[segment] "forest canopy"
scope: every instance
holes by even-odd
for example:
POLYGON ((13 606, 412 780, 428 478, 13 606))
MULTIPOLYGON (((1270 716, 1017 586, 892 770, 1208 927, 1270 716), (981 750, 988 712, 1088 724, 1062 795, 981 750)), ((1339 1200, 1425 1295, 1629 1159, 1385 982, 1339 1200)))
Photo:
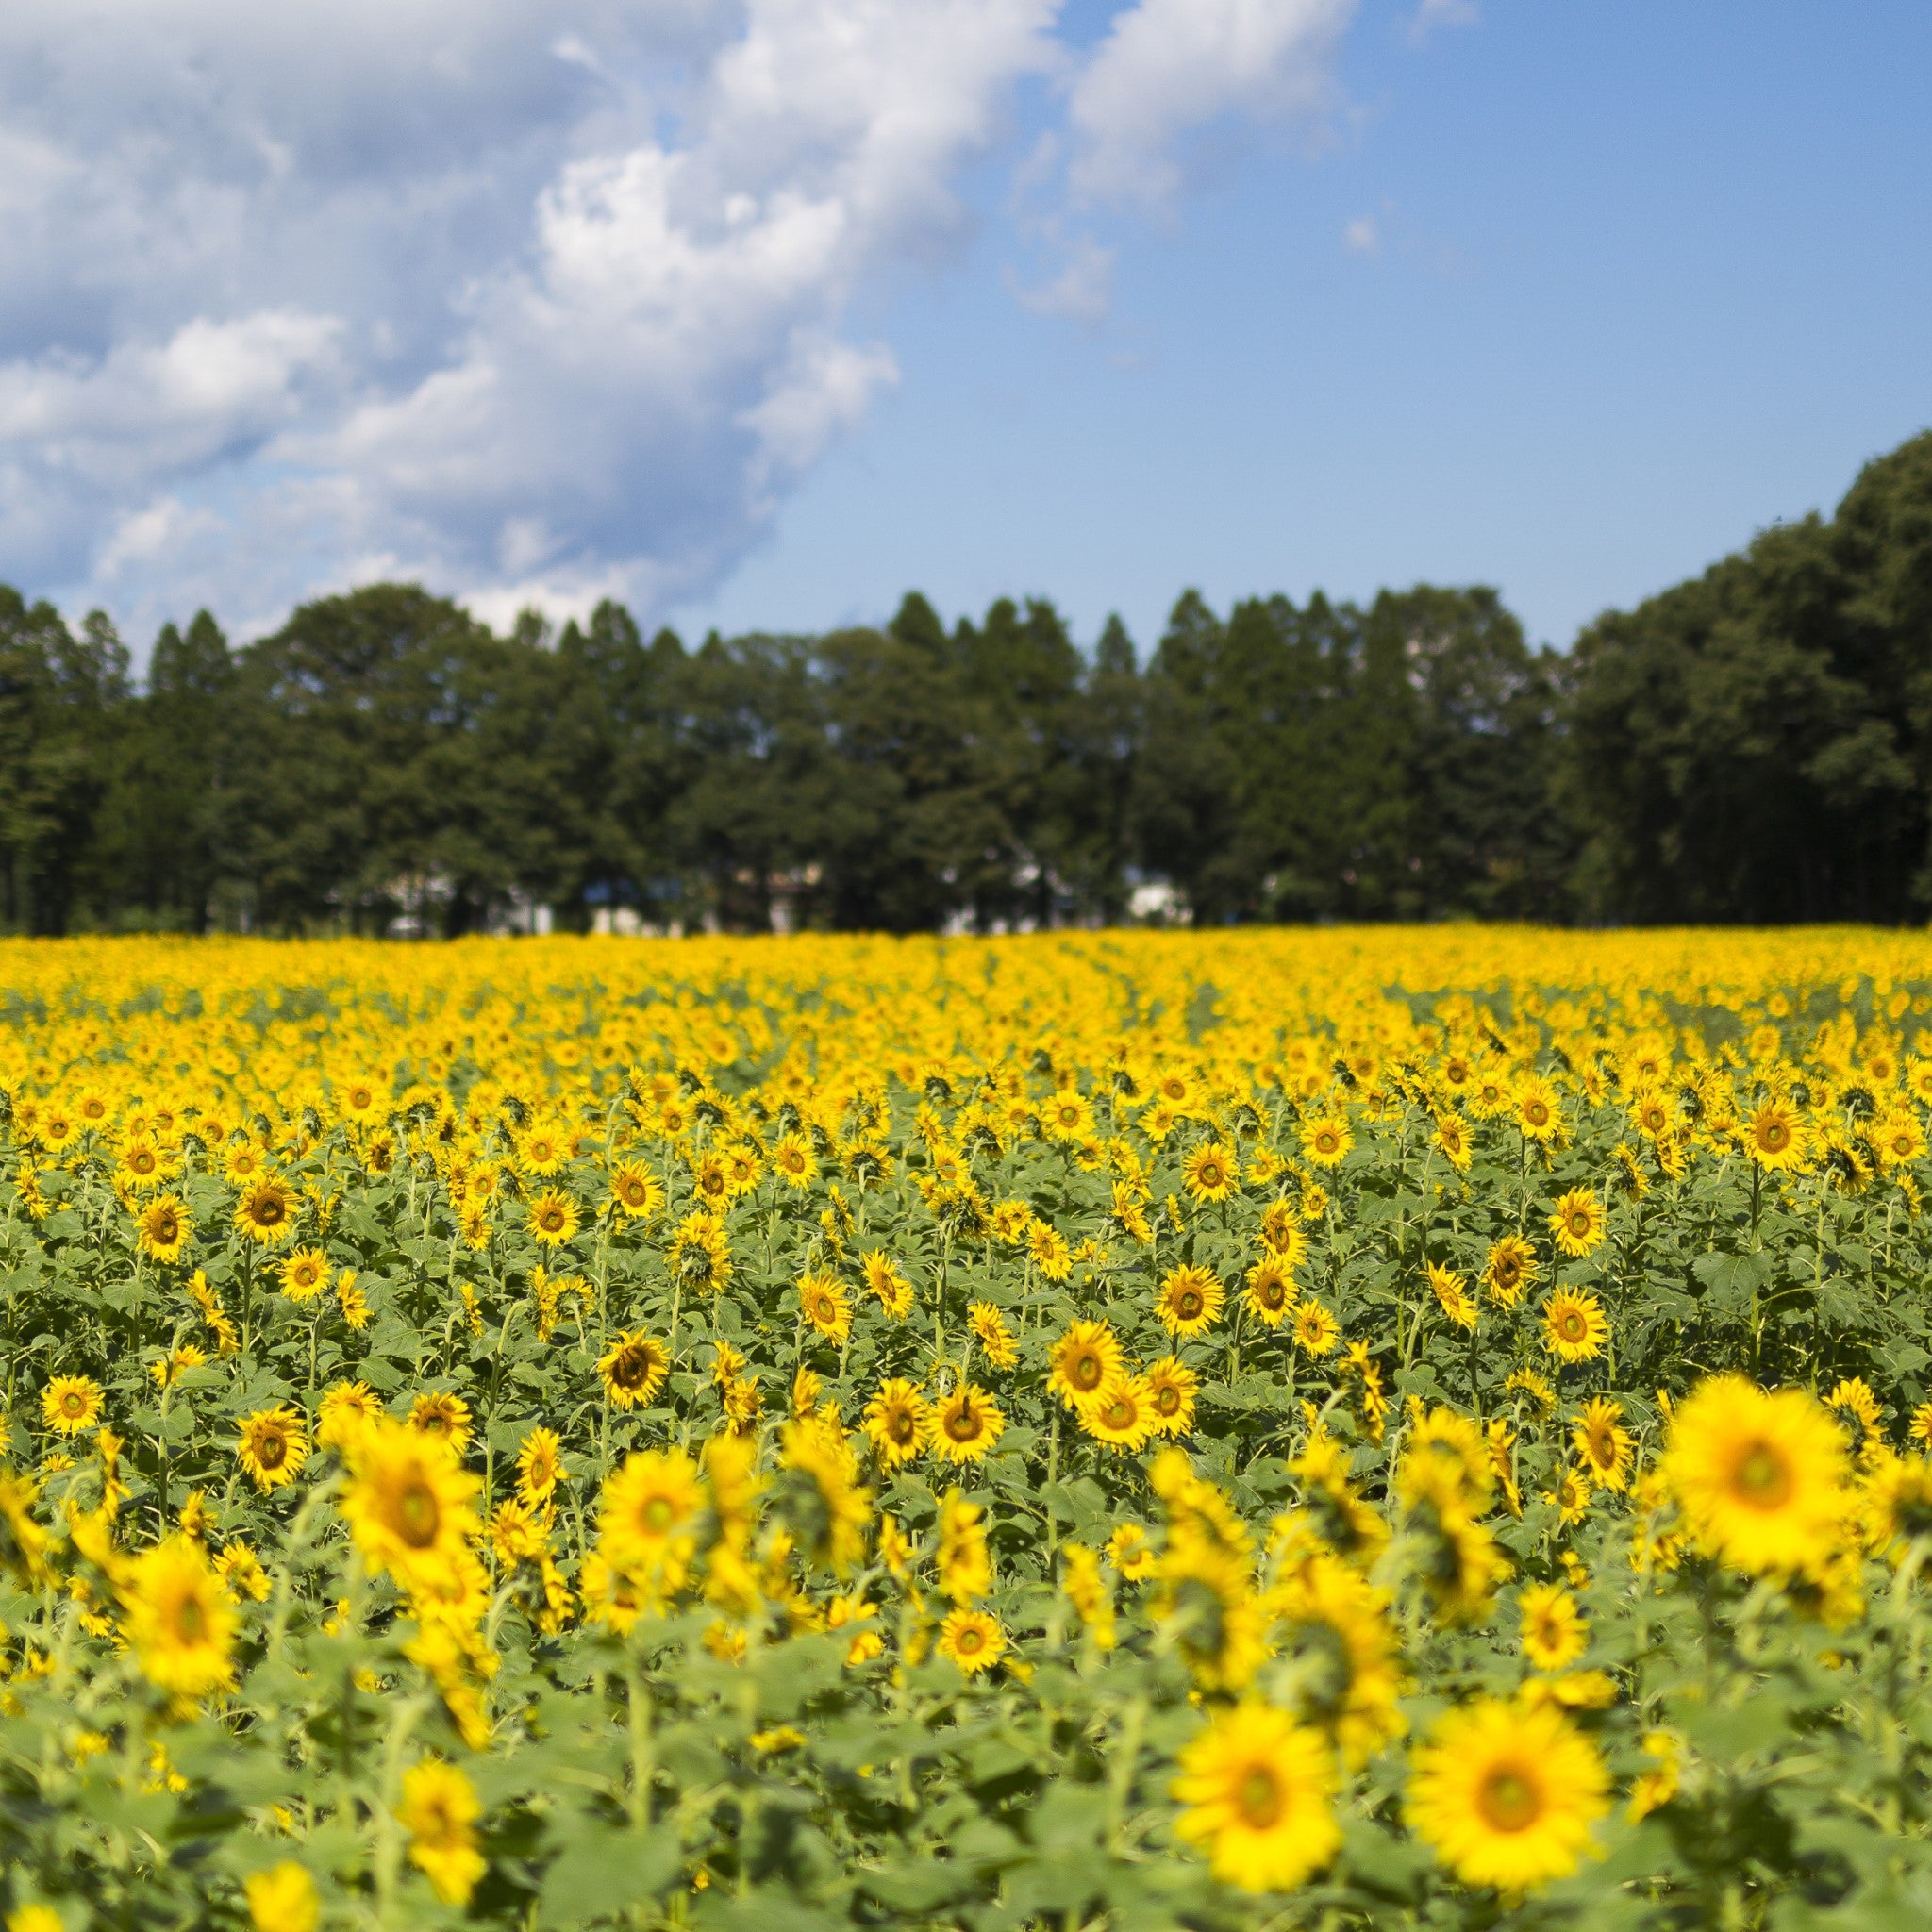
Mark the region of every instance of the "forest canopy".
POLYGON ((302 606, 278 631, 233 649, 208 611, 161 631, 139 683, 115 626, 98 611, 78 623, 0 586, 0 929, 438 932, 611 919, 659 928, 991 929, 1158 916, 1222 922, 1500 917, 1567 921, 1922 920, 1932 912, 1932 432, 1867 465, 1833 516, 1774 526, 1693 580, 1590 625, 1567 653, 1533 647, 1494 590, 1419 586, 1357 604, 1266 596, 1218 613, 1189 591, 1143 660, 1117 618, 1084 650, 1052 602, 1003 600, 949 628, 916 591, 883 627, 685 641, 667 628, 649 638, 615 602, 556 632, 534 611, 503 636, 416 585, 378 584, 302 606))

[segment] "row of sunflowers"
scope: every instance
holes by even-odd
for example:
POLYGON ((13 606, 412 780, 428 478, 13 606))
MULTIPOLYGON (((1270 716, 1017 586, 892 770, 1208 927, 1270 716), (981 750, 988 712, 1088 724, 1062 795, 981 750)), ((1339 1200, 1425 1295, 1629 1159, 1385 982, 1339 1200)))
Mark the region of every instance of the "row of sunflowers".
POLYGON ((934 941, 476 941, 439 949, 236 941, 0 942, 0 1913, 8 1928, 904 1925, 986 1928, 1921 1925, 1932 1919, 1925 1560, 1932 1554, 1926 1183, 1932 942, 1874 933, 1585 935, 1450 928, 934 941))

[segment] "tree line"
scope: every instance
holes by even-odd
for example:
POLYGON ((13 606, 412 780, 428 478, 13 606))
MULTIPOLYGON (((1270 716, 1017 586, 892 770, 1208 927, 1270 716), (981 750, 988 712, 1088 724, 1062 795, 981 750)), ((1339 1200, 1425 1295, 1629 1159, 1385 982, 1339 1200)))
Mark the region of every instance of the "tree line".
POLYGON ((1868 465, 1834 515, 1774 527, 1696 579, 1589 625, 1567 654, 1532 646, 1492 589, 1417 587, 1357 604, 1257 597, 1219 615, 1190 591, 1143 660, 1117 617, 1085 651, 1048 600, 1003 601, 947 628, 924 596, 908 593, 889 624, 816 635, 646 636, 618 603, 556 631, 531 611, 503 636, 418 586, 383 583, 302 606, 277 632, 233 649, 208 612, 162 630, 138 684, 125 644, 101 612, 75 625, 0 586, 0 927, 16 932, 145 929, 460 933, 549 918, 579 930, 605 916, 661 928, 983 929, 1152 917, 1224 921, 1494 917, 1601 921, 1916 920, 1932 912, 1932 433, 1868 465))

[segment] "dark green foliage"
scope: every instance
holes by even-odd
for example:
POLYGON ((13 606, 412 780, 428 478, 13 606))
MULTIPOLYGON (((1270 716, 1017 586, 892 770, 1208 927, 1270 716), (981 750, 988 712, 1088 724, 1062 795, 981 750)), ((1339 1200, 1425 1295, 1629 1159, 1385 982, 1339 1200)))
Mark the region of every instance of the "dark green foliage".
POLYGON ((1196 921, 1490 917, 1641 921, 1915 920, 1932 913, 1932 433, 1869 465, 1833 516, 1773 529, 1697 579, 1587 627, 1569 656, 1532 647, 1493 590, 1417 587, 1357 605, 1256 597, 1219 617, 1194 591, 1182 595, 1143 669, 1118 618, 1084 654, 1051 602, 1002 600, 949 632, 926 598, 910 592, 889 624, 823 635, 644 640, 629 612, 608 601, 556 637, 534 612, 499 638, 447 600, 387 583, 302 607, 278 632, 232 654, 209 614, 161 632, 139 693, 111 624, 95 612, 74 632, 55 610, 0 587, 0 931, 151 927, 446 932, 527 923, 539 905, 572 930, 604 920, 744 930, 793 924, 898 930, 1118 921, 1140 885, 1163 881, 1196 921))

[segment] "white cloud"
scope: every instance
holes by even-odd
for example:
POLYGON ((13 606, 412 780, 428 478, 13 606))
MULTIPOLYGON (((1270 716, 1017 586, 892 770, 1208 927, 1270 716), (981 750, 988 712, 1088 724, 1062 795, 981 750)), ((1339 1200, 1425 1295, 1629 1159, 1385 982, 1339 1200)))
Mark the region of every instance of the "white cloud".
POLYGON ((1073 86, 1068 114, 1080 146, 1071 168, 1074 189, 1098 200, 1159 205, 1171 199, 1183 184, 1177 144, 1185 134, 1235 114, 1252 120, 1279 120, 1316 112, 1330 99, 1330 57, 1354 10, 1354 0, 1141 0, 1116 17, 1105 41, 1073 86))
POLYGON ((1380 252, 1381 239, 1378 224, 1372 215, 1363 215, 1353 220, 1346 225, 1343 231, 1344 247, 1351 253, 1365 256, 1374 256, 1380 252))
MULTIPOLYGON (((274 622, 293 598, 389 572, 414 574, 497 613, 538 593, 566 608, 608 593, 652 608, 708 588, 755 543, 786 491, 899 379, 892 350, 853 324, 860 299, 899 267, 948 260, 972 225, 958 195, 963 169, 1013 136, 1015 91, 1030 77, 1063 78, 1064 129, 1037 130, 1041 193, 1156 203, 1175 191, 1190 130, 1230 118, 1272 120, 1318 108, 1351 0, 1141 0, 1123 8, 1084 66, 1055 33, 1059 0, 12 0, 0 13, 0 206, 10 245, 0 293, 0 575, 81 602, 106 597, 137 633, 207 600, 237 625, 274 622)), ((1032 310, 1093 322, 1106 313, 1118 247, 1055 216, 1031 229, 1050 265, 1015 293, 1032 310)))
POLYGON ((1422 0, 1407 30, 1411 45, 1420 45, 1437 27, 1463 27, 1477 25, 1480 19, 1480 9, 1476 0, 1422 0))
POLYGON ((1079 235, 1067 246, 1059 271, 1043 283, 1029 288, 1009 274, 1008 284, 1020 304, 1033 313, 1093 325, 1105 320, 1109 310, 1118 248, 1103 245, 1091 235, 1079 235))

